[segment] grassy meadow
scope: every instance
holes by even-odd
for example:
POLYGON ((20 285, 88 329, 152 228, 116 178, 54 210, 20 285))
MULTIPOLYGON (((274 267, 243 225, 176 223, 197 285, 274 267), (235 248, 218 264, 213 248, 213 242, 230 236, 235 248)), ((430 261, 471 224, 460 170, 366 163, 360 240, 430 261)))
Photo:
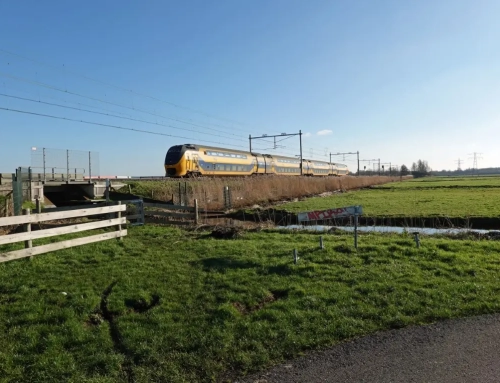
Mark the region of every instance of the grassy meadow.
POLYGON ((475 217, 500 217, 500 204, 498 203, 500 194, 500 177, 469 177, 457 178, 433 177, 408 180, 381 185, 371 188, 334 195, 327 197, 317 197, 298 202, 284 204, 279 206, 279 209, 295 212, 314 210, 319 210, 352 205, 362 205, 364 215, 372 217, 475 217))
MULTIPOLYGON (((326 250, 318 249, 319 233, 245 232, 235 239, 219 241, 206 232, 151 226, 129 228, 128 236, 121 242, 113 240, 0 264, 0 382, 229 382, 246 373, 258 370, 306 352, 379 330, 435 321, 444 318, 499 312, 500 241, 470 238, 456 239, 423 236, 421 248, 417 249, 410 235, 361 234, 359 251, 354 251, 352 235, 346 234, 324 234, 326 250), (300 260, 294 265, 292 252, 298 248, 300 260)), ((16 248, 4 245, 0 252, 16 248)))

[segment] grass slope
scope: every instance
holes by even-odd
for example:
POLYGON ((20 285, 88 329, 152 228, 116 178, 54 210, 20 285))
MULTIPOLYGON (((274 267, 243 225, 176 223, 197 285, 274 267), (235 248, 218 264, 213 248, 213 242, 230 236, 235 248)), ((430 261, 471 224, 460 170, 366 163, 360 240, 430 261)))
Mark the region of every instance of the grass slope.
POLYGON ((326 250, 318 250, 318 235, 307 233, 246 233, 238 240, 216 240, 205 234, 158 227, 132 228, 123 242, 110 241, 0 264, 0 382, 119 382, 136 381, 201 382, 226 381, 246 372, 257 370, 305 352, 378 330, 428 322, 443 318, 500 311, 498 276, 500 269, 500 242, 481 240, 453 240, 441 238, 424 238, 420 250, 416 248, 410 237, 396 235, 361 235, 359 252, 353 252, 351 236, 344 234, 325 237, 326 250), (294 266, 292 254, 294 247, 299 250, 300 262, 294 266))
POLYGON ((445 179, 444 178, 419 179, 387 184, 378 187, 324 197, 316 197, 303 201, 281 205, 282 209, 293 212, 319 210, 352 205, 362 205, 364 215, 373 217, 378 216, 391 216, 430 217, 434 216, 447 217, 500 217, 500 206, 497 201, 500 193, 500 178, 492 177, 472 177, 460 179, 445 179))

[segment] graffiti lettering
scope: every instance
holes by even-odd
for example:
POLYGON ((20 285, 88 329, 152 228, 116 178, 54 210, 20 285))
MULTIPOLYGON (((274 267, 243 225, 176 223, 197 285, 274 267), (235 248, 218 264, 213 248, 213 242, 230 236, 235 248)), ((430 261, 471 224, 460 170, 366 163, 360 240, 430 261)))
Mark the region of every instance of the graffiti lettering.
POLYGON ((362 214, 362 210, 361 206, 350 206, 348 207, 338 208, 321 211, 314 211, 299 213, 298 218, 299 222, 302 221, 312 221, 325 220, 362 214))

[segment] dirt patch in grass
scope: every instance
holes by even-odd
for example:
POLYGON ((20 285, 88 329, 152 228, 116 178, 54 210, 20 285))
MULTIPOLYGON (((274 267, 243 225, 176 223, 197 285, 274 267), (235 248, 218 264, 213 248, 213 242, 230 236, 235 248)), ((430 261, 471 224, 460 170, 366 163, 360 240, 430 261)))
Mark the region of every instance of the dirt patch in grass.
POLYGON ((286 299, 289 294, 288 290, 271 290, 268 295, 267 295, 257 304, 253 306, 249 306, 244 304, 240 302, 234 302, 233 305, 242 315, 246 315, 259 310, 269 304, 282 299, 286 299))
POLYGON ((211 233, 211 237, 218 239, 236 239, 242 236, 243 231, 241 228, 237 227, 216 227, 211 233))

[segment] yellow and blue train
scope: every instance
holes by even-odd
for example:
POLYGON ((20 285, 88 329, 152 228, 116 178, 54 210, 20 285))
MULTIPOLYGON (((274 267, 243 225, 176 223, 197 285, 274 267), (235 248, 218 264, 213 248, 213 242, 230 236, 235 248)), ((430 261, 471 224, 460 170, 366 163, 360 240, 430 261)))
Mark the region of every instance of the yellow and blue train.
POLYGON ((167 177, 211 176, 211 177, 246 176, 265 174, 285 175, 290 176, 301 175, 301 165, 303 175, 312 176, 343 176, 349 173, 346 165, 312 160, 302 159, 302 165, 299 158, 265 154, 254 153, 243 151, 191 144, 172 146, 167 152, 164 165, 167 177))

